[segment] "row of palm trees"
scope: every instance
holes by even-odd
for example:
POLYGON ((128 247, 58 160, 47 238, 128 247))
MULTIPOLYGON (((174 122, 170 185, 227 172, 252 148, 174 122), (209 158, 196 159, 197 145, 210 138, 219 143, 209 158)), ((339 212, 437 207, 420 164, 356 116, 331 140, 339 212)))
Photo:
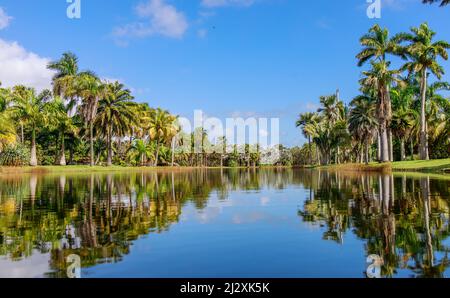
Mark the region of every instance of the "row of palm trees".
POLYGON ((138 138, 145 143, 155 143, 156 156, 153 162, 157 165, 159 148, 175 135, 178 129, 176 122, 177 117, 162 109, 152 109, 146 104, 136 103, 129 89, 119 82, 111 82, 103 81, 91 71, 79 72, 78 59, 73 53, 63 53, 62 59, 49 63, 48 68, 55 71, 53 79, 53 91, 45 90, 38 94, 35 89, 22 86, 16 86, 12 88, 0 88, 0 151, 15 142, 19 134, 20 143, 26 144, 25 135, 28 135, 31 149, 29 165, 38 166, 36 139, 38 132, 56 131, 58 136, 60 150, 57 165, 67 165, 65 144, 68 139, 72 142, 86 137, 89 142, 89 162, 91 166, 96 164, 94 150, 95 142, 102 139, 106 144, 107 166, 113 165, 113 143, 127 138, 131 144, 134 138, 138 138))
POLYGON ((54 164, 63 166, 68 164, 113 165, 157 166, 161 164, 175 166, 234 166, 254 167, 260 164, 261 152, 257 144, 254 148, 247 144, 239 145, 228 144, 225 137, 219 138, 215 145, 211 143, 207 131, 201 127, 197 128, 190 134, 183 132, 178 122, 178 117, 160 108, 154 109, 146 103, 137 103, 129 90, 122 83, 103 81, 91 71, 79 71, 78 58, 73 53, 67 52, 60 59, 49 64, 48 68, 55 71, 52 84, 53 90, 47 90, 37 93, 35 89, 22 86, 16 86, 12 88, 0 88, 0 165, 19 165, 28 164, 32 166, 54 164), (27 147, 30 153, 26 158, 19 153, 26 151, 23 147, 27 147), (15 149, 16 142, 22 147, 15 149), (66 151, 71 155, 66 159, 66 151), (21 156, 24 162, 18 161, 21 156), (8 158, 2 158, 9 153, 8 158))
MULTIPOLYGON (((359 82, 361 94, 354 98, 348 107, 341 101, 338 92, 334 95, 321 97, 321 108, 315 113, 305 113, 300 115, 297 124, 308 139, 310 149, 312 141, 317 149, 320 163, 327 164, 331 162, 331 154, 337 164, 342 157, 347 161, 369 162, 372 158, 371 148, 373 144, 377 144, 376 159, 381 162, 394 161, 395 142, 399 143, 401 161, 406 158, 406 141, 409 140, 411 156, 418 138, 418 153, 421 160, 430 160, 430 141, 449 146, 450 128, 447 121, 450 117, 450 101, 438 92, 450 89, 450 84, 440 81, 444 73, 444 69, 439 63, 439 59, 447 60, 450 43, 441 40, 435 41, 435 32, 425 23, 417 27, 411 28, 410 32, 390 36, 388 29, 375 25, 360 40, 362 49, 357 56, 359 67, 370 63, 370 68, 362 72, 362 77, 359 82), (397 58, 404 62, 399 69, 393 68, 391 58, 397 58), (434 75, 438 80, 430 84, 428 79, 434 75)), ((448 157, 450 151, 448 146, 444 156, 433 155, 433 157, 448 157)), ((309 162, 314 163, 311 157, 309 162)))

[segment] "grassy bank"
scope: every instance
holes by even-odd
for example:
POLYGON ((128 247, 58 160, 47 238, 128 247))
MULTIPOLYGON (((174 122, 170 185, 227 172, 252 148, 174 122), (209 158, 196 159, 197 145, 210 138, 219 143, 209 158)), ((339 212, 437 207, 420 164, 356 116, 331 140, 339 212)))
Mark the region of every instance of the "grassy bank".
MULTIPOLYGON (((137 167, 115 166, 108 167, 104 166, 96 166, 92 167, 85 165, 73 165, 69 166, 44 166, 32 167, 28 166, 20 167, 0 167, 0 175, 29 174, 56 174, 63 173, 61 174, 82 173, 110 173, 131 172, 154 171, 162 172, 183 171, 191 171, 197 169, 220 169, 220 167, 210 167, 206 168, 190 167, 169 167, 171 166, 163 167, 137 167)), ((231 169, 239 169, 243 167, 234 167, 231 169)))
MULTIPOLYGON (((444 159, 440 160, 420 161, 409 161, 389 163, 382 164, 378 163, 372 163, 368 165, 360 164, 345 164, 314 167, 309 167, 312 168, 344 171, 361 172, 421 172, 450 173, 450 159, 444 159)), ((113 166, 111 167, 97 166, 92 167, 80 165, 82 166, 51 166, 29 167, 0 167, 0 174, 27 174, 34 173, 38 174, 59 173, 92 173, 101 172, 106 173, 111 172, 115 173, 122 172, 159 171, 189 171, 195 169, 194 167, 133 167, 113 166)), ((271 167, 265 166, 261 168, 280 168, 278 167, 271 167)), ((210 169, 218 169, 216 168, 207 168, 210 169)))
POLYGON ((135 167, 113 166, 109 167, 99 166, 94 166, 94 167, 79 165, 81 166, 76 165, 72 166, 48 166, 28 167, 30 166, 22 167, 0 167, 0 174, 37 174, 60 173, 106 173, 111 172, 115 173, 120 172, 129 172, 152 171, 156 171, 154 170, 163 171, 176 171, 189 170, 192 168, 183 168, 161 167, 135 167))
POLYGON ((323 166, 316 168, 325 169, 335 170, 350 171, 356 171, 389 172, 391 171, 396 172, 440 172, 438 173, 446 172, 450 172, 450 159, 439 159, 441 160, 419 161, 407 161, 379 164, 381 163, 372 163, 368 165, 360 164, 346 164, 323 166))

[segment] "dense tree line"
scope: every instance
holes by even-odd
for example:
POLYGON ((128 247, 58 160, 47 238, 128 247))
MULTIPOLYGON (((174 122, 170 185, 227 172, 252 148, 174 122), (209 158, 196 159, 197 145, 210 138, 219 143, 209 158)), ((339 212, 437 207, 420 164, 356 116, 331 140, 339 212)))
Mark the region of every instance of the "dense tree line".
POLYGON ((359 67, 369 63, 370 68, 362 72, 360 83, 360 94, 352 100, 348 106, 339 98, 339 93, 320 97, 321 108, 317 112, 300 114, 297 124, 301 129, 303 134, 308 140, 309 158, 301 160, 303 164, 323 164, 349 162, 368 163, 372 161, 389 162, 406 159, 407 154, 414 160, 416 152, 419 159, 424 160, 450 157, 450 127, 448 119, 450 118, 450 100, 443 95, 450 89, 450 84, 440 80, 445 72, 439 60, 448 60, 449 42, 435 39, 435 34, 425 22, 418 27, 414 27, 407 33, 400 33, 391 37, 388 30, 375 25, 360 40, 362 50, 357 56, 359 67), (392 65, 393 58, 403 62, 401 68, 395 69, 392 65), (431 83, 431 77, 438 78, 431 83))
POLYGON ((12 88, 0 88, 0 164, 14 166, 27 165, 63 165, 71 164, 149 166, 169 165, 188 166, 258 166, 260 161, 259 147, 253 148, 249 145, 229 145, 224 137, 218 144, 211 144, 206 130, 197 127, 190 135, 184 135, 177 121, 178 117, 160 108, 152 108, 146 103, 137 103, 129 90, 122 83, 103 81, 91 71, 80 71, 77 56, 68 52, 63 54, 62 59, 49 63, 48 68, 56 72, 52 82, 53 90, 47 90, 37 93, 35 89, 24 86, 16 86, 12 88), (200 138, 201 148, 193 149, 200 138), (176 151, 182 144, 187 150, 176 151))

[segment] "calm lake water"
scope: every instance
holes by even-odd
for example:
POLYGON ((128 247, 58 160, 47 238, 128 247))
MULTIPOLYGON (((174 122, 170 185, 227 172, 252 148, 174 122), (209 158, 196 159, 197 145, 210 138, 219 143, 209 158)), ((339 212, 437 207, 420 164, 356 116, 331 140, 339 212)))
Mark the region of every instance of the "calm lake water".
POLYGON ((0 277, 66 277, 68 263, 66 257, 73 254, 81 256, 81 277, 361 277, 366 278, 367 256, 374 254, 380 256, 385 264, 381 268, 381 277, 450 277, 450 263, 448 256, 450 245, 450 177, 400 174, 388 175, 296 170, 251 169, 247 170, 204 170, 157 173, 153 172, 118 174, 103 174, 0 176, 0 277))

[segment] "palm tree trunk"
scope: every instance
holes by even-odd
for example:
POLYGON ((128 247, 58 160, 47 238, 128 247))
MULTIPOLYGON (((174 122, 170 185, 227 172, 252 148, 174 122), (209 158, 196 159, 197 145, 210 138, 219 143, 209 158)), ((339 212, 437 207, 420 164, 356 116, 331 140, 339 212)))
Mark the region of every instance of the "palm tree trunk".
POLYGON ((156 149, 155 159, 154 166, 156 167, 158 166, 159 152, 159 142, 157 142, 156 149))
POLYGON ((61 153, 59 165, 64 166, 66 165, 65 148, 65 138, 63 130, 61 133, 61 153))
POLYGON ((405 142, 404 138, 401 138, 400 141, 401 161, 404 161, 406 159, 405 146, 405 142))
POLYGON ((385 115, 386 127, 387 138, 388 146, 388 158, 390 162, 394 162, 393 153, 393 140, 392 131, 390 127, 391 126, 392 116, 392 107, 390 93, 390 87, 391 86, 387 85, 384 90, 385 115))
POLYGON ((320 167, 321 165, 321 161, 320 152, 317 146, 316 147, 317 162, 317 163, 320 167))
POLYGON ((37 160, 36 143, 36 131, 34 127, 32 130, 32 138, 31 151, 30 166, 37 166, 37 160))
POLYGON ((337 146, 336 159, 336 164, 340 164, 340 156, 339 158, 340 154, 340 146, 337 146))
POLYGON ((412 137, 411 136, 410 143, 410 148, 411 160, 414 160, 414 145, 413 141, 414 142, 412 137))
POLYGON ((393 138, 392 131, 389 127, 387 130, 388 142, 389 157, 389 161, 392 162, 394 161, 393 150, 393 138))
POLYGON ((378 130, 377 135, 377 160, 380 161, 381 161, 381 140, 380 133, 378 130))
POLYGON ((91 120, 89 124, 89 129, 90 153, 90 165, 92 168, 95 164, 94 157, 94 150, 93 133, 93 121, 91 120))
POLYGON ((308 136, 308 140, 309 152, 309 163, 311 166, 312 162, 312 153, 311 140, 311 136, 308 136))
POLYGON ((108 152, 107 153, 107 167, 112 166, 112 135, 111 130, 112 129, 108 128, 107 144, 108 148, 107 147, 108 152))
POLYGON ((172 144, 171 148, 172 146, 171 163, 171 167, 174 167, 174 161, 175 151, 174 153, 175 149, 175 138, 176 137, 172 138, 172 142, 171 146, 172 144))
POLYGON ((367 166, 369 163, 369 140, 366 140, 365 145, 365 162, 367 166))
POLYGON ((381 121, 380 134, 381 153, 381 157, 380 161, 383 162, 389 162, 390 158, 389 157, 388 138, 387 134, 386 121, 384 120, 381 121))
POLYGON ((420 126, 420 147, 419 152, 421 161, 422 160, 429 160, 428 145, 427 136, 426 113, 426 103, 427 81, 427 75, 426 70, 425 68, 422 72, 421 85, 421 103, 420 126))
POLYGON ((22 122, 20 123, 21 129, 21 143, 24 144, 24 127, 22 122))
POLYGON ((140 165, 143 166, 144 166, 144 162, 145 164, 144 159, 144 153, 141 153, 140 156, 140 165))

